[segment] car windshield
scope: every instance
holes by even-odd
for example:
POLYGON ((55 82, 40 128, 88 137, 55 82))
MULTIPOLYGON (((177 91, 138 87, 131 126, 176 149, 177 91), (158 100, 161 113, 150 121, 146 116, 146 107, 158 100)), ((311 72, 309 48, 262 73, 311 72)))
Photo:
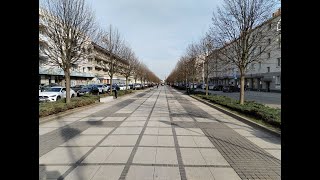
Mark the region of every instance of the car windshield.
POLYGON ((47 88, 43 90, 45 91, 43 92, 60 92, 61 88, 47 88))
POLYGON ((103 87, 103 85, 97 85, 97 87, 103 87))

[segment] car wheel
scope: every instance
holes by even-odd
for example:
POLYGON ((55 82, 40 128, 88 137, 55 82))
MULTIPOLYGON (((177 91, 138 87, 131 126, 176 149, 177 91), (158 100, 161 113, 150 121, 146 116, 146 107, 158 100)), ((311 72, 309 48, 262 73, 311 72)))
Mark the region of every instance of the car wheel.
POLYGON ((71 98, 74 98, 76 96, 73 94, 72 93, 71 98))
POLYGON ((57 100, 61 99, 60 95, 59 97, 58 95, 56 99, 57 100))

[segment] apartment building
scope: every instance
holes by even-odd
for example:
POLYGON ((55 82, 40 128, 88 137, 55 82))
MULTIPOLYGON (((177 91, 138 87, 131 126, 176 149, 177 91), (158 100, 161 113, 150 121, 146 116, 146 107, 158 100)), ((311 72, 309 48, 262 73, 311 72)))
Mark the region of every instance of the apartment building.
MULTIPOLYGON (((270 51, 263 54, 262 55, 263 60, 255 63, 250 64, 246 69, 245 82, 246 87, 250 90, 256 91, 277 92, 281 92, 281 9, 278 9, 272 16, 269 20, 265 22, 257 28, 265 28, 270 32, 267 32, 271 34, 266 41, 270 47, 270 51)), ((240 74, 237 67, 234 65, 226 64, 222 65, 220 64, 220 68, 215 72, 211 74, 210 78, 210 82, 221 85, 240 85, 240 74)), ((220 63, 213 63, 213 66, 220 63)), ((258 52, 261 47, 257 47, 258 52)))
MULTIPOLYGON (((110 83, 110 78, 108 74, 108 62, 111 55, 107 50, 102 47, 91 41, 88 41, 83 48, 81 52, 85 54, 85 58, 79 60, 73 64, 70 70, 71 86, 82 84, 110 83)), ((46 35, 46 27, 43 18, 45 15, 45 13, 40 7, 39 12, 39 85, 46 85, 54 83, 64 86, 65 85, 64 74, 63 70, 53 64, 48 63, 48 57, 44 54, 41 53, 40 49, 49 48, 49 44, 46 35)), ((113 78, 113 83, 125 83, 125 78, 120 74, 115 74, 113 78)), ((119 57, 114 55, 119 62, 121 68, 126 68, 127 62, 119 57)))

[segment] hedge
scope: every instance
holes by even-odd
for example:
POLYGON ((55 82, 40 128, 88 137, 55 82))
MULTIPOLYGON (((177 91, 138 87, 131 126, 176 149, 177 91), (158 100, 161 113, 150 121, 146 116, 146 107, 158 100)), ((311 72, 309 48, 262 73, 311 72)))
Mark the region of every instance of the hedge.
POLYGON ((213 95, 207 96, 200 94, 195 95, 201 98, 208 100, 216 104, 218 104, 244 114, 260 119, 268 124, 269 124, 277 128, 280 128, 281 124, 281 109, 276 108, 272 108, 252 101, 245 101, 243 105, 239 104, 238 100, 233 99, 225 96, 213 95))
POLYGON ((72 98, 70 103, 65 103, 65 99, 61 99, 55 102, 50 102, 40 103, 39 106, 39 117, 42 117, 61 112, 71 109, 88 105, 92 104, 98 101, 99 101, 100 97, 98 96, 90 95, 86 95, 84 96, 72 98))

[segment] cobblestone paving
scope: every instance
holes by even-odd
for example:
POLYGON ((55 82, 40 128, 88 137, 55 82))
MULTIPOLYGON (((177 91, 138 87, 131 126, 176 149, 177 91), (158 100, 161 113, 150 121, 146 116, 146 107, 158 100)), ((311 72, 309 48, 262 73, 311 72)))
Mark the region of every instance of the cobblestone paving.
POLYGON ((165 86, 127 98, 121 99, 74 114, 70 115, 59 120, 50 122, 40 125, 39 130, 40 137, 39 142, 39 173, 40 179, 66 179, 70 180, 101 179, 135 179, 139 180, 150 179, 227 179, 280 179, 280 159, 277 155, 280 148, 278 144, 270 141, 267 143, 261 140, 274 138, 265 133, 256 131, 252 134, 252 129, 225 115, 196 102, 188 97, 165 86), (231 125, 240 127, 229 127, 231 125))

